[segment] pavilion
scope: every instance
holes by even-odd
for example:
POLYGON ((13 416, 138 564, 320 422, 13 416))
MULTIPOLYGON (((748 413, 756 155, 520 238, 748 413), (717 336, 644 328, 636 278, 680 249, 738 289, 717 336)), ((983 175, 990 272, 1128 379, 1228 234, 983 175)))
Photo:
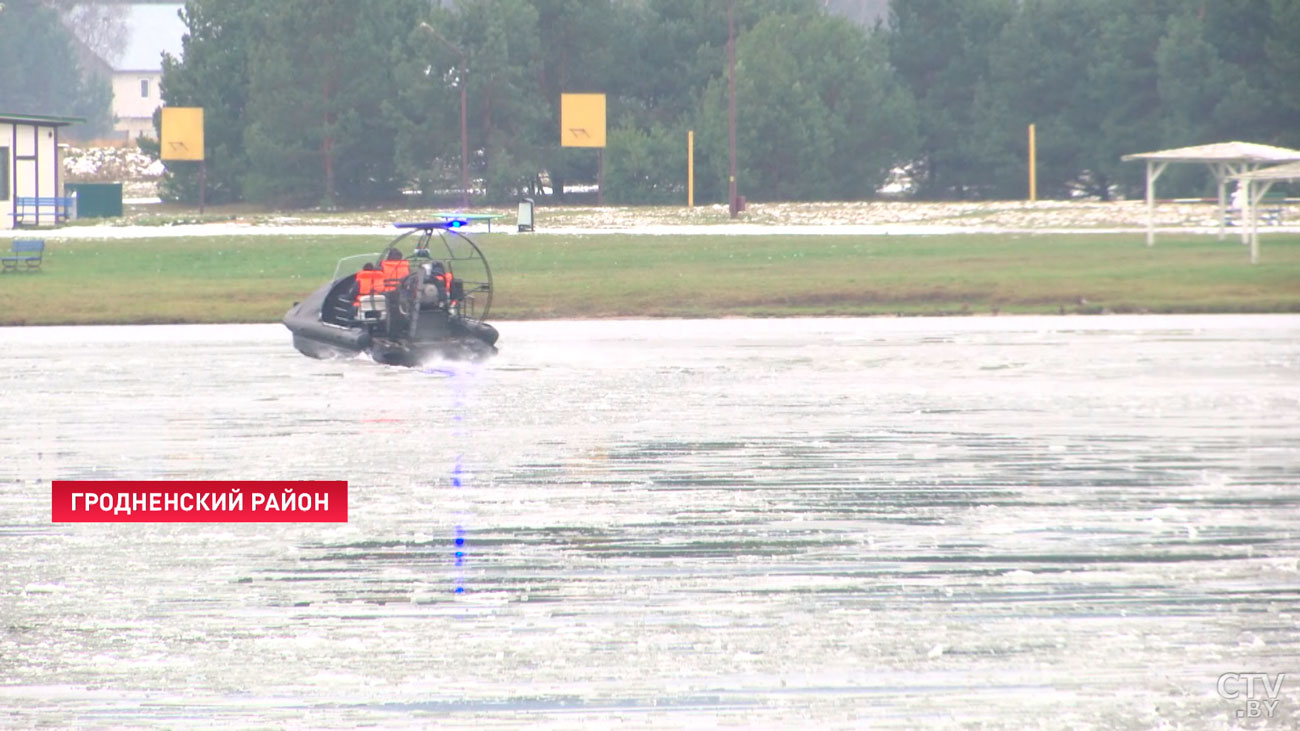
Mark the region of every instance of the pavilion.
MULTIPOLYGON (((1208 165, 1216 180, 1218 191, 1218 236, 1221 241, 1225 235, 1226 201, 1226 186, 1229 179, 1237 179, 1264 166, 1300 161, 1300 150, 1265 145, 1254 143, 1235 141, 1126 155, 1121 160, 1144 160, 1146 164, 1146 199, 1148 211, 1147 246, 1153 246, 1155 237, 1154 220, 1155 198, 1154 193, 1156 181, 1170 163, 1203 163, 1208 165)), ((1243 226, 1242 239, 1246 243, 1245 225, 1243 226)), ((1253 209, 1247 206, 1244 211, 1253 214, 1253 209)))
POLYGON ((1275 182, 1284 181, 1300 180, 1300 162, 1294 162, 1242 173, 1234 176, 1239 182, 1246 185, 1246 193, 1244 202, 1243 220, 1249 222, 1248 227, 1243 225, 1243 236, 1247 236, 1250 246, 1251 263, 1257 263, 1259 255, 1259 242, 1257 205, 1275 182))

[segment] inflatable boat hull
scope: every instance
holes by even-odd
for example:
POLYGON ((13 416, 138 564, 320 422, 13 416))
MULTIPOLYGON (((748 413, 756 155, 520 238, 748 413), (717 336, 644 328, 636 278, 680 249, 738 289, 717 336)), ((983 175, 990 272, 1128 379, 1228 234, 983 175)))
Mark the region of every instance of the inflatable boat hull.
POLYGON ((364 325, 346 326, 325 321, 322 310, 333 291, 346 281, 341 280, 321 287, 286 313, 282 323, 293 333, 293 346, 302 354, 318 359, 349 358, 365 352, 377 362, 411 367, 435 359, 460 360, 481 360, 496 354, 497 330, 489 324, 473 318, 451 315, 444 311, 421 312, 412 333, 408 337, 392 338, 371 334, 364 325))

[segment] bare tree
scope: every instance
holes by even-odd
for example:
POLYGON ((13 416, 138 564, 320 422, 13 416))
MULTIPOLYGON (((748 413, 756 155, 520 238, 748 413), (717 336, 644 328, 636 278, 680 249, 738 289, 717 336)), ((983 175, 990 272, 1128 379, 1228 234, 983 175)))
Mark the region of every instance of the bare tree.
POLYGON ((49 0, 50 4, 60 9, 65 26, 88 48, 111 65, 119 61, 126 48, 128 33, 125 21, 128 8, 125 4, 81 4, 68 0, 49 0))

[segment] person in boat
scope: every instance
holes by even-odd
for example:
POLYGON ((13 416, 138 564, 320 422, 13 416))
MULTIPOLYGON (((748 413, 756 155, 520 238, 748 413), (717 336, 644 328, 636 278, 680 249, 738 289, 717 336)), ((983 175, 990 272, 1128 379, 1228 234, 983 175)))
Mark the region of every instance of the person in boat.
POLYGON ((384 273, 372 263, 366 262, 362 268, 356 275, 354 306, 360 308, 362 298, 382 292, 384 284, 384 273))
POLYGON ((452 278, 451 273, 447 272, 441 261, 433 261, 424 265, 425 282, 421 296, 421 303, 442 306, 448 302, 452 278))
POLYGON ((410 274, 409 264, 398 249, 390 247, 385 259, 380 263, 384 277, 384 291, 394 290, 406 276, 410 274))

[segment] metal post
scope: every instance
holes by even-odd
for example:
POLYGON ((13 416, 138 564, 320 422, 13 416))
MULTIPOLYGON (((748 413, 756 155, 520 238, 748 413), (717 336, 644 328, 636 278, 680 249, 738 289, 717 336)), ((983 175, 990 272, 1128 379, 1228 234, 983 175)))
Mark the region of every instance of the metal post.
POLYGON ((1028 174, 1029 202, 1036 202, 1036 145, 1035 124, 1031 123, 1028 126, 1028 174))
POLYGON ((688 175, 687 186, 688 208, 693 208, 694 202, 694 176, 693 169, 694 165, 693 144, 694 135, 693 130, 688 130, 687 145, 688 149, 687 151, 688 175))
POLYGON ((736 143, 735 71, 734 0, 729 0, 728 7, 728 52, 729 74, 729 151, 730 155, 729 186, 728 192, 730 217, 734 219, 738 215, 737 198, 736 143))

